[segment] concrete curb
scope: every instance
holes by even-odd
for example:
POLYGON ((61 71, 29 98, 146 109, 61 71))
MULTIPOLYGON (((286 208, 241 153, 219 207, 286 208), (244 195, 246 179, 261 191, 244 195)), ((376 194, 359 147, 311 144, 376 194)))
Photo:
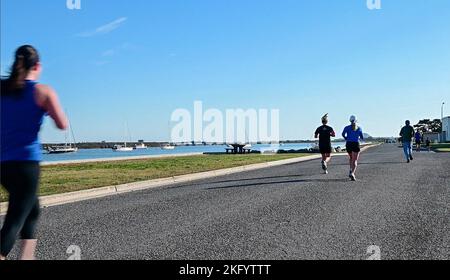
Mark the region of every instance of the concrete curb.
MULTIPOLYGON (((191 174, 176 176, 172 177, 126 184, 114 186, 110 186, 54 195, 39 197, 41 207, 48 207, 83 201, 98 198, 144 190, 171 185, 177 183, 191 182, 196 180, 212 178, 220 176, 233 174, 272 167, 320 159, 322 155, 313 155, 302 157, 270 162, 261 163, 244 166, 230 168, 191 174)), ((6 213, 8 205, 7 203, 0 203, 0 217, 6 213)), ((362 152, 372 147, 379 146, 377 145, 370 145, 362 148, 362 152)), ((332 156, 341 156, 348 155, 345 153, 341 153, 335 154, 332 156)))

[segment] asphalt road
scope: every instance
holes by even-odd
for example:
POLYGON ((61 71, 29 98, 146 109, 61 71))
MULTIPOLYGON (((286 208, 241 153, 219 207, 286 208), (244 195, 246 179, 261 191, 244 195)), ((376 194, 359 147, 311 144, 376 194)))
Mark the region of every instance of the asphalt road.
POLYGON ((71 255, 66 252, 69 246, 74 245, 80 247, 82 259, 253 259, 368 259, 367 248, 373 244, 381 249, 381 259, 450 259, 450 225, 449 221, 450 197, 450 154, 418 153, 412 164, 405 164, 402 155, 402 150, 393 145, 387 144, 369 150, 362 154, 356 182, 349 182, 347 157, 336 157, 332 162, 329 175, 322 175, 318 160, 209 179, 187 184, 182 184, 44 209, 40 221, 38 259, 66 259, 71 255))

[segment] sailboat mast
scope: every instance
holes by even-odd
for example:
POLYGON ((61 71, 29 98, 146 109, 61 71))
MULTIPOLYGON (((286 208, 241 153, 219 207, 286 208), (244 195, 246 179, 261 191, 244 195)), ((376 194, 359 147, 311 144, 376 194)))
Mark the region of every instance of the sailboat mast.
MULTIPOLYGON (((73 143, 69 144, 71 145, 69 146, 72 147, 72 144, 73 144, 74 147, 76 147, 76 141, 75 137, 69 116, 67 111, 66 109, 66 114, 69 126, 70 132, 72 137, 73 143)), ((67 145, 67 132, 66 134, 66 147, 67 145)))
POLYGON ((64 134, 65 138, 65 142, 64 146, 67 147, 68 145, 68 141, 67 138, 68 140, 68 135, 66 134, 68 134, 67 130, 64 134))
POLYGON ((125 140, 124 145, 126 149, 127 146, 127 127, 128 125, 126 121, 125 123, 125 140))
POLYGON ((76 143, 75 136, 73 130, 73 128, 69 119, 69 123, 70 131, 72 136, 73 142, 73 146, 76 147, 76 143))
POLYGON ((127 126, 128 140, 130 143, 132 142, 130 130, 128 125, 128 121, 127 123, 127 126))
POLYGON ((125 132, 126 136, 125 143, 125 147, 127 147, 127 139, 130 143, 131 141, 131 136, 128 124, 128 121, 125 122, 125 127, 126 131, 125 132))
POLYGON ((170 146, 171 140, 171 131, 170 130, 171 126, 171 122, 169 120, 168 123, 168 143, 170 146))

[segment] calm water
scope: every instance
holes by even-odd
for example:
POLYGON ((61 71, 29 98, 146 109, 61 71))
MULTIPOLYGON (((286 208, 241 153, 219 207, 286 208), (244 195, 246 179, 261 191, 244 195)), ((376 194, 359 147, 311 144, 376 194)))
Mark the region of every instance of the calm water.
MULTIPOLYGON (((150 148, 142 150, 135 150, 131 152, 115 152, 111 149, 80 149, 77 153, 65 154, 44 154, 43 157, 44 162, 66 161, 79 160, 101 159, 106 158, 133 157, 131 156, 166 155, 193 153, 220 152, 224 152, 226 147, 225 145, 219 145, 217 146, 180 146, 173 150, 163 150, 160 148, 150 148)), ((282 144, 279 149, 288 150, 294 149, 295 150, 309 148, 313 145, 309 143, 294 143, 292 144, 282 144)), ((267 149, 274 150, 268 145, 255 145, 251 148, 254 150, 263 151, 267 149)), ((334 148, 338 146, 343 147, 345 143, 333 143, 334 148)))

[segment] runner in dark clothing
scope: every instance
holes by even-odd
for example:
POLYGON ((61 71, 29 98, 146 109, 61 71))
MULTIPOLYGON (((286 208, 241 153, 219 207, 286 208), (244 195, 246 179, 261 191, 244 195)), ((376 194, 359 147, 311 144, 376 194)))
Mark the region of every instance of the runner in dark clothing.
POLYGON ((326 115, 322 117, 322 123, 323 125, 317 128, 315 132, 315 138, 319 138, 319 146, 320 152, 322 155, 322 170, 323 168, 325 174, 328 174, 328 163, 330 162, 331 158, 332 148, 331 141, 331 137, 335 137, 335 133, 332 127, 328 126, 328 114, 326 114, 326 115))
POLYGON ((422 140, 422 136, 419 130, 417 130, 417 133, 416 131, 415 135, 416 151, 419 152, 420 152, 421 148, 422 140))
POLYGON ((413 160, 412 151, 412 146, 411 141, 412 143, 412 138, 415 136, 414 129, 411 125, 409 120, 407 120, 404 127, 402 128, 400 133, 401 139, 403 146, 404 154, 408 163, 409 163, 413 160))
POLYGON ((429 153, 431 150, 431 142, 429 138, 427 138, 426 143, 426 147, 429 153))

